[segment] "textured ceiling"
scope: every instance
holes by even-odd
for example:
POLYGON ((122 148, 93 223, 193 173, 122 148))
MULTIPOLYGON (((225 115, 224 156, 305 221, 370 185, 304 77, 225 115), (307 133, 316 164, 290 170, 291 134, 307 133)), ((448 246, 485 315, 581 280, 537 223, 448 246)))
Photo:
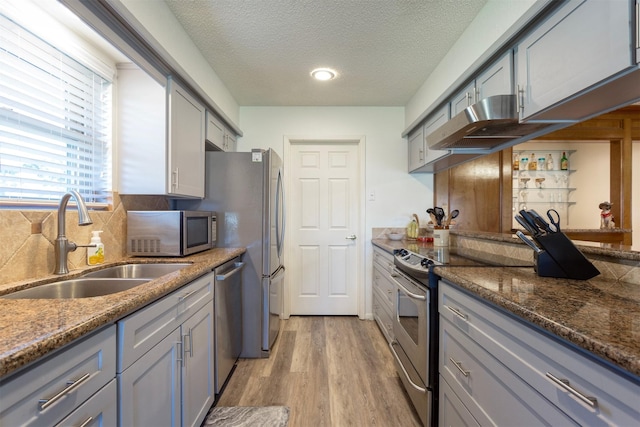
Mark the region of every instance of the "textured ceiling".
POLYGON ((404 106, 426 79, 488 0, 164 0, 201 52, 241 106, 404 106), (313 81, 308 74, 316 67, 331 67, 339 72, 338 78, 329 82, 313 81))

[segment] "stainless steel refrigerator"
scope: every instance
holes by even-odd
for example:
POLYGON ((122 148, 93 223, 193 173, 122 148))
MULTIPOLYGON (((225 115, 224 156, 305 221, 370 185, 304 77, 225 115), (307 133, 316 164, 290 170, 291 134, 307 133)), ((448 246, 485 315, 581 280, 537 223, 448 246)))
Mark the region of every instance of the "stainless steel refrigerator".
POLYGON ((205 198, 200 201, 176 201, 177 207, 217 212, 217 247, 246 247, 247 251, 243 258, 245 265, 242 276, 243 320, 243 349, 240 356, 250 358, 267 357, 279 331, 283 304, 283 292, 284 276, 283 253, 285 220, 282 165, 282 161, 275 151, 271 149, 248 152, 206 152, 206 167, 205 198))

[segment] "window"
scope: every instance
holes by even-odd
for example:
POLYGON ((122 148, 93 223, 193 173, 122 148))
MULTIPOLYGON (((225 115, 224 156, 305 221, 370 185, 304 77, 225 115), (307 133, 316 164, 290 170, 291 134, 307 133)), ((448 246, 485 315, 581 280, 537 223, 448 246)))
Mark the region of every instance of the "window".
POLYGON ((3 15, 0 15, 0 204, 11 204, 15 203, 36 205, 58 200, 70 189, 78 190, 89 204, 107 204, 111 189, 111 151, 112 83, 90 69, 3 15))

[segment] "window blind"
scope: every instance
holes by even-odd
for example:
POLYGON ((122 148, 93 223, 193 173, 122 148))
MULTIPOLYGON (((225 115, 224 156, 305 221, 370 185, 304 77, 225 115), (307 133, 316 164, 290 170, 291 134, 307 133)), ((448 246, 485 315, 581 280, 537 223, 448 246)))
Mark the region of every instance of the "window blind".
POLYGON ((0 14, 0 202, 15 202, 32 203, 57 201, 70 189, 78 190, 88 203, 107 203, 111 188, 111 101, 112 83, 4 16, 0 14))

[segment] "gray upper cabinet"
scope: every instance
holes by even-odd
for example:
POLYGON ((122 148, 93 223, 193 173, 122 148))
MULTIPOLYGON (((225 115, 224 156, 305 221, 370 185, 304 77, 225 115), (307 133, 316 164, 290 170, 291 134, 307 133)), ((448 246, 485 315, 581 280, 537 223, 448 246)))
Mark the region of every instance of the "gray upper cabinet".
POLYGON ((450 103, 451 115, 452 117, 463 111, 467 107, 474 104, 476 101, 476 92, 475 81, 473 81, 452 97, 450 103))
POLYGON ((206 140, 210 147, 212 146, 213 150, 226 151, 236 151, 236 136, 211 112, 207 110, 206 115, 206 140))
POLYGON ((609 88, 597 95, 598 86, 637 68, 634 50, 637 30, 632 11, 638 2, 626 0, 572 0, 562 6, 528 34, 517 44, 516 63, 521 120, 562 121, 581 120, 600 113, 632 102, 640 93, 637 77, 628 84, 619 86, 620 94, 615 93, 609 88), (596 97, 582 97, 575 103, 568 102, 585 91, 593 91, 596 97))
POLYGON ((424 151, 425 147, 425 140, 423 134, 423 128, 421 125, 408 135, 408 166, 409 172, 414 171, 424 165, 425 163, 424 151))
POLYGON ((158 83, 144 71, 134 66, 123 65, 118 71, 118 168, 119 193, 125 194, 164 195, 179 197, 204 197, 204 174, 205 108, 200 102, 169 77, 165 86, 158 83))
POLYGON ((514 84, 513 59, 513 51, 510 50, 505 53, 487 69, 477 76, 475 81, 476 87, 476 102, 483 99, 496 95, 514 94, 515 92, 513 88, 514 84))
POLYGON ((428 165, 440 158, 449 154, 449 150, 433 150, 429 149, 426 143, 426 136, 444 123, 449 119, 449 107, 448 105, 432 113, 423 125, 418 127, 408 136, 409 150, 409 172, 433 172, 433 168, 428 165))
POLYGON ((485 98, 496 95, 508 95, 514 93, 513 86, 513 58, 512 49, 505 53, 496 61, 486 69, 480 73, 467 85, 453 96, 450 101, 451 117, 453 117, 461 112, 467 107, 485 98))

